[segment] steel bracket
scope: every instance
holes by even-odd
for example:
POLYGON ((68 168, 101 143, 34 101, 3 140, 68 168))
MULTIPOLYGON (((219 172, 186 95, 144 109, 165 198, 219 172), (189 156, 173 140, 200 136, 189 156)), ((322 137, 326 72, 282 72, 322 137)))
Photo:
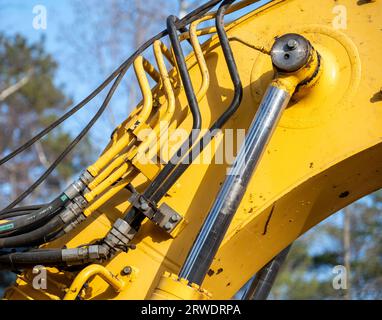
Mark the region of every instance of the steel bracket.
POLYGON ((174 229, 178 226, 183 219, 181 215, 164 202, 158 208, 157 204, 151 201, 138 192, 130 185, 128 188, 132 193, 131 198, 130 196, 129 201, 132 205, 135 208, 163 230, 170 234, 172 233, 174 229))

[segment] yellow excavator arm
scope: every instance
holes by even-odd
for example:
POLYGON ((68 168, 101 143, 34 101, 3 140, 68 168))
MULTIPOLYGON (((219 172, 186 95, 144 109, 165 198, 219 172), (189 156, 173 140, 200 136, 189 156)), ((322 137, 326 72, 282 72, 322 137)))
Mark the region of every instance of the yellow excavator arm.
MULTIPOLYGON (((13 266, 24 270, 5 294, 6 299, 167 299, 230 299, 257 272, 301 235, 332 214, 358 199, 382 187, 382 72, 379 64, 382 56, 382 1, 332 0, 275 0, 248 13, 255 0, 230 1, 219 2, 218 11, 203 11, 180 20, 172 16, 168 18, 166 32, 149 43, 143 57, 139 51, 132 62, 143 99, 127 119, 116 128, 105 151, 63 195, 62 207, 44 227, 56 219, 54 227, 42 239, 30 236, 30 245, 40 245, 39 249, 7 255, 13 266), (36 264, 47 266, 47 288, 35 288, 36 264), (166 46, 162 36, 167 36, 172 46, 166 46), (185 59, 186 50, 192 51, 185 59)), ((1 248, 21 247, 16 236, 0 239, 1 248)), ((116 76, 123 77, 128 64, 116 76)), ((7 264, 5 255, 0 264, 7 264)), ((3 222, 0 231, 8 227, 3 222)))

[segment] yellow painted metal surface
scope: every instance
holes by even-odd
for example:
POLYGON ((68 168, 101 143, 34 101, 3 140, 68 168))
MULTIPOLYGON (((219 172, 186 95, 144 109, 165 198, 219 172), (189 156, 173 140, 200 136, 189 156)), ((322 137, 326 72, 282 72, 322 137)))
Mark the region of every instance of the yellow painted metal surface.
POLYGON ((100 265, 95 265, 95 264, 86 267, 78 274, 65 295, 64 300, 75 300, 78 296, 86 283, 94 276, 98 276, 102 279, 108 284, 117 292, 121 292, 126 286, 125 282, 112 274, 109 270, 104 267, 100 265))
MULTIPOLYGON (((228 33, 244 89, 243 102, 238 112, 228 121, 225 128, 247 130, 266 88, 274 76, 268 51, 276 36, 292 32, 299 33, 309 39, 322 57, 322 73, 318 82, 307 91, 301 90, 295 96, 285 112, 251 181, 244 198, 203 285, 215 299, 230 299, 246 282, 258 270, 276 254, 305 232, 330 215, 357 199, 382 187, 382 71, 380 67, 382 52, 382 1, 364 2, 353 0, 290 0, 275 1, 229 25, 228 33), (346 8, 346 30, 335 28, 338 17, 337 5, 346 8)), ((186 218, 186 223, 175 238, 169 236, 149 221, 145 222, 133 242, 137 245, 137 249, 122 253, 103 265, 113 274, 118 276, 125 266, 132 266, 136 274, 127 288, 117 292, 96 276, 87 283, 92 292, 83 299, 149 299, 160 283, 165 271, 177 274, 224 179, 228 164, 204 164, 200 159, 209 155, 206 149, 196 160, 162 200, 186 218)), ((208 128, 228 106, 233 94, 233 88, 218 40, 214 38, 202 46, 209 74, 209 88, 200 103, 203 128, 208 128)), ((110 187, 111 197, 97 210, 90 212, 86 221, 72 233, 48 245, 52 247, 74 247, 104 237, 116 219, 129 208, 128 192, 119 184, 110 187)), ((31 285, 31 273, 27 272, 19 277, 15 286, 8 290, 6 299, 62 299, 75 278, 76 273, 51 269, 49 275, 48 290, 34 290, 31 285)), ((187 111, 186 99, 178 80, 174 90, 176 95, 175 108, 170 130, 179 127, 189 130, 193 121, 187 111)), ((148 118, 147 125, 153 127, 161 114, 166 111, 166 94, 157 86, 153 92, 154 105, 165 106, 148 118)), ((130 140, 126 138, 126 120, 115 134, 108 148, 123 150, 130 140)), ((187 60, 195 89, 200 88, 203 81, 195 56, 191 55, 187 60)), ((142 191, 148 182, 147 176, 137 171, 128 178, 142 191)), ((214 146, 223 139, 221 135, 210 145, 214 146)), ((102 170, 99 166, 92 166, 94 174, 102 170)), ((178 73, 174 69, 170 74, 175 79, 178 73)), ((217 153, 211 152, 213 158, 217 157, 217 153)))
POLYGON ((158 285, 153 292, 150 298, 152 300, 207 300, 211 298, 211 294, 206 290, 201 288, 195 284, 191 284, 185 279, 179 278, 177 275, 166 272, 160 279, 158 285))

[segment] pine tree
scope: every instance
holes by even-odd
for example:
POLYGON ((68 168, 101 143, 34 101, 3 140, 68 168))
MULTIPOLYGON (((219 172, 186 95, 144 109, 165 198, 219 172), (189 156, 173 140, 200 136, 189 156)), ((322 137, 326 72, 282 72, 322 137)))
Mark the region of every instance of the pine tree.
MULTIPOLYGON (((44 46, 44 39, 36 43, 30 44, 21 35, 7 36, 0 34, 0 154, 1 158, 22 144, 61 115, 71 103, 70 99, 66 96, 62 87, 56 83, 55 78, 58 65, 50 54, 46 53, 44 46)), ((0 204, 2 208, 6 206, 33 183, 57 157, 70 142, 73 138, 72 134, 60 126, 58 129, 24 152, 0 167, 0 204)), ((84 139, 76 150, 69 155, 56 170, 25 202, 30 203, 39 203, 52 199, 60 189, 64 188, 73 175, 86 166, 91 147, 88 140, 84 139)), ((10 274, 0 271, 0 290, 13 278, 10 274)))
POLYGON ((382 192, 379 191, 356 202, 340 212, 342 222, 337 220, 323 223, 312 230, 300 239, 296 241, 278 278, 272 292, 272 298, 277 299, 382 299, 382 249, 380 245, 382 238, 382 192), (331 270, 338 265, 346 266, 347 272, 347 290, 334 290, 332 283, 334 275, 331 270), (312 250, 313 246, 321 250, 312 250), (329 243, 325 246, 321 243, 329 243))

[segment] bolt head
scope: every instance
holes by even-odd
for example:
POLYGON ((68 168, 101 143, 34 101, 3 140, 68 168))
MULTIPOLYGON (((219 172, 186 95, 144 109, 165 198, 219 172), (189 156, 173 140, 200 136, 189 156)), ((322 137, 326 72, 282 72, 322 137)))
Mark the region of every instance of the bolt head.
POLYGON ((180 219, 179 215, 175 214, 173 216, 172 215, 170 220, 173 222, 178 222, 180 219))
POLYGON ((298 45, 298 42, 294 39, 290 39, 287 44, 290 49, 296 49, 298 45))
POLYGON ((173 225, 169 222, 167 222, 164 227, 166 230, 170 230, 171 229, 173 225))
POLYGON ((124 267, 122 271, 122 274, 125 275, 130 275, 132 272, 132 268, 129 266, 125 267, 124 267))
POLYGON ((145 211, 149 208, 149 206, 147 202, 143 202, 145 203, 141 203, 141 209, 145 211))

